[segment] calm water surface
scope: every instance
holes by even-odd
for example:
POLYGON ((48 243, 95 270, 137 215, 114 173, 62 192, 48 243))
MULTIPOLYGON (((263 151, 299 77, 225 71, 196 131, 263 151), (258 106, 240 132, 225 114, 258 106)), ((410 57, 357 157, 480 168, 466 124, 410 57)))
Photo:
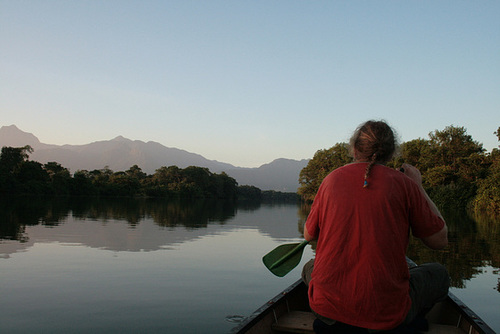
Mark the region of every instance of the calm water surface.
MULTIPOLYGON (((308 210, 296 204, 240 204, 204 201, 188 202, 148 200, 75 200, 65 199, 49 200, 3 199, 0 206, 0 333, 228 333, 238 319, 248 315, 301 276, 299 267, 313 256, 313 251, 308 247, 299 266, 284 278, 276 278, 262 265, 261 256, 280 244, 301 241, 301 228, 308 210)), ((439 261, 446 264, 452 276, 453 292, 470 306, 499 333, 500 327, 499 261, 500 257, 499 224, 486 218, 473 219, 460 215, 447 217, 452 243, 444 252, 432 252, 413 242, 408 254, 418 262, 439 261)))

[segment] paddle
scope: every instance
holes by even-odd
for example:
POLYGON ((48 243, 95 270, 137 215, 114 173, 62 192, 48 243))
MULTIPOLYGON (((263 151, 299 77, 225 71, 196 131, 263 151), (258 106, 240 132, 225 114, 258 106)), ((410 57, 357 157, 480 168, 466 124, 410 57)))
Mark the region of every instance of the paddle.
POLYGON ((266 267, 275 275, 279 277, 283 277, 299 264, 305 247, 309 242, 304 240, 303 242, 299 243, 286 244, 278 246, 263 257, 263 262, 266 267))

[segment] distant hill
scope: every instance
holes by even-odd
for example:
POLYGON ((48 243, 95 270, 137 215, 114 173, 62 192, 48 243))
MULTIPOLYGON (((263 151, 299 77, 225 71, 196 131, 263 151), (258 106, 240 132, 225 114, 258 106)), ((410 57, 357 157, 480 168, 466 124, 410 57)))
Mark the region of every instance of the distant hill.
POLYGON ((52 145, 41 143, 35 135, 22 131, 14 125, 0 127, 0 147, 7 146, 17 147, 30 145, 34 150, 29 159, 43 163, 54 161, 69 169, 72 173, 78 170, 88 170, 101 169, 107 166, 114 171, 124 171, 137 164, 145 173, 152 174, 160 167, 173 165, 183 168, 190 166, 205 167, 215 173, 225 172, 236 180, 241 185, 252 185, 264 190, 272 190, 288 192, 295 192, 299 186, 298 181, 300 170, 307 165, 308 160, 277 159, 269 163, 256 168, 242 168, 214 160, 209 160, 200 155, 176 148, 167 147, 154 141, 145 142, 137 140, 133 141, 121 136, 105 141, 98 141, 83 145, 52 145))

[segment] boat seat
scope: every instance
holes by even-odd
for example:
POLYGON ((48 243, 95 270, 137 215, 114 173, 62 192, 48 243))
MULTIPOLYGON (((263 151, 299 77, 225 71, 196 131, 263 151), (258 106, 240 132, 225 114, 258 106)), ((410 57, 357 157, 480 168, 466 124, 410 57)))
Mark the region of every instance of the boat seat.
POLYGON ((291 311, 278 318, 277 322, 272 325, 273 330, 279 333, 289 333, 310 334, 314 334, 313 323, 316 318, 312 312, 296 311, 291 311))
MULTIPOLYGON (((312 312, 298 311, 291 311, 278 318, 279 319, 272 326, 273 331, 280 333, 314 334, 313 323, 316 318, 312 312)), ((455 326, 443 325, 431 323, 429 327, 429 331, 424 334, 464 334, 461 330, 455 326)))
POLYGON ((429 331, 424 333, 427 334, 464 334, 464 333, 461 329, 454 326, 437 324, 430 324, 429 331))

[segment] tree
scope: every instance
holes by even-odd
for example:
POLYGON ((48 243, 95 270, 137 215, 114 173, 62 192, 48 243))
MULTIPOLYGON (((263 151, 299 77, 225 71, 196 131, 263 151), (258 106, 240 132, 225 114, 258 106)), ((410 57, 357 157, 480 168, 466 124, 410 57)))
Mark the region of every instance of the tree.
POLYGON ((136 177, 132 176, 128 173, 124 172, 115 172, 110 176, 108 186, 110 191, 112 195, 125 196, 134 196, 138 194, 140 190, 140 182, 136 177))
POLYGON ((460 159, 469 157, 473 153, 481 154, 485 151, 481 144, 473 140, 471 136, 467 134, 467 130, 463 127, 448 126, 442 131, 437 130, 429 134, 430 140, 430 148, 432 156, 435 158, 435 165, 449 165, 454 171, 458 171, 460 164, 460 159))
POLYGON ((98 170, 94 170, 89 173, 90 174, 93 186, 97 189, 100 195, 113 195, 113 193, 110 184, 110 179, 114 172, 106 166, 102 169, 98 170))
POLYGON ((24 162, 28 159, 29 155, 34 150, 28 145, 21 147, 2 147, 0 155, 0 192, 5 193, 17 193, 22 192, 19 177, 19 173, 24 162))
POLYGON ((412 165, 418 168, 422 172, 426 170, 430 167, 432 160, 430 157, 430 144, 429 140, 418 138, 401 144, 400 152, 399 156, 394 159, 398 161, 398 163, 392 167, 396 168, 400 166, 404 162, 412 165))
POLYGON ((43 166, 48 175, 50 179, 52 190, 55 194, 61 195, 69 193, 69 185, 71 181, 71 176, 69 170, 56 162, 49 162, 43 166))
MULTIPOLYGON (((490 157, 492 161, 491 165, 488 170, 488 176, 478 181, 479 185, 476 196, 474 200, 474 210, 477 212, 487 212, 496 216, 500 215, 500 155, 498 149, 493 149, 490 157)), ((500 143, 500 126, 494 134, 497 135, 498 140, 500 143)))
POLYGON ((220 198, 233 199, 237 198, 239 193, 238 190, 238 184, 235 179, 231 177, 224 172, 220 174, 213 174, 211 178, 210 197, 220 198))
POLYGON ((176 166, 172 166, 166 167, 164 166, 156 170, 153 176, 153 181, 158 184, 180 183, 182 181, 183 177, 182 173, 180 168, 176 166))
POLYGON ((490 170, 490 174, 487 178, 480 181, 479 186, 476 197, 474 199, 474 210, 477 212, 488 212, 488 213, 496 216, 500 215, 500 159, 497 159, 492 166, 490 170))
POLYGON ((210 191, 212 175, 208 168, 197 167, 193 166, 190 166, 182 170, 186 183, 191 185, 189 186, 198 193, 198 197, 204 197, 210 194, 210 191))
POLYGON ((324 178, 332 171, 337 168, 349 163, 353 160, 348 151, 348 145, 345 143, 339 143, 329 149, 325 150, 318 150, 309 162, 307 166, 302 169, 299 176, 299 185, 298 193, 305 201, 312 201, 319 188, 320 185, 324 178))
MULTIPOLYGON (((421 171, 424 187, 437 205, 458 208, 467 208, 476 195, 480 195, 478 187, 483 194, 480 201, 477 196, 475 203, 480 203, 484 208, 487 199, 497 203, 497 196, 499 189, 496 182, 498 177, 496 165, 500 159, 500 151, 495 149, 489 154, 485 154, 484 146, 471 138, 464 127, 448 126, 443 130, 439 130, 429 133, 429 139, 417 139, 401 144, 401 154, 388 163, 388 167, 397 168, 404 162, 414 165, 421 171)), ((298 192, 305 201, 312 201, 324 177, 334 169, 348 163, 352 160, 347 153, 347 144, 341 143, 327 150, 319 150, 305 168, 301 171, 299 180, 300 186, 298 192)), ((500 139, 500 126, 495 133, 500 139)))
POLYGON ((138 165, 134 165, 128 169, 125 173, 129 176, 134 178, 138 180, 143 180, 147 175, 146 173, 142 172, 142 170, 138 165))
POLYGON ((71 195, 98 195, 98 189, 93 185, 92 181, 92 177, 90 173, 86 170, 79 170, 75 172, 73 177, 70 183, 69 190, 71 195))
POLYGON ((247 185, 243 185, 238 187, 238 199, 241 200, 255 200, 260 201, 262 198, 262 190, 254 186, 247 185))
POLYGON ((29 158, 29 154, 33 152, 32 146, 27 145, 23 147, 2 147, 0 158, 0 168, 10 173, 14 173, 20 168, 21 164, 29 158))
POLYGON ((20 193, 33 195, 34 194, 44 194, 48 192, 49 175, 47 173, 43 168, 42 164, 38 162, 34 161, 24 161, 20 166, 18 172, 16 173, 16 177, 20 184, 21 188, 20 193))
POLYGON ((474 197, 477 190, 479 177, 484 176, 488 168, 489 164, 484 153, 485 151, 481 144, 473 140, 471 136, 467 134, 467 130, 463 127, 448 126, 442 131, 437 130, 429 134, 430 140, 429 142, 430 148, 429 156, 425 158, 425 164, 428 168, 422 170, 423 176, 423 185, 429 192, 429 194, 438 205, 452 207, 461 207, 465 208, 474 197))

